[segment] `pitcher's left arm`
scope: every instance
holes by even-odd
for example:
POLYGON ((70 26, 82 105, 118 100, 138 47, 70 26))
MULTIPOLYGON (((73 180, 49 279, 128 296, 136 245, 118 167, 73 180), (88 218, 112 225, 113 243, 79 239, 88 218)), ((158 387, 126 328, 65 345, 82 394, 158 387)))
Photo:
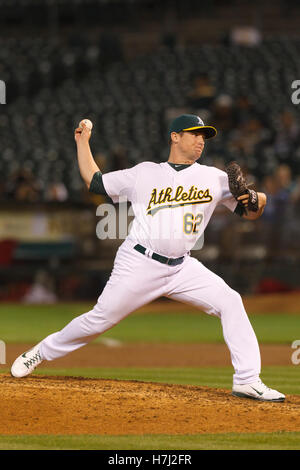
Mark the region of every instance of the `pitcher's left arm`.
POLYGON ((265 207, 267 203, 267 198, 266 194, 261 192, 257 192, 258 202, 258 207, 257 211, 252 211, 248 209, 249 195, 250 194, 246 194, 238 197, 237 200, 246 208, 247 212, 243 214, 243 218, 250 220, 255 220, 259 218, 263 213, 265 207))
POLYGON ((261 216, 263 212, 267 202, 267 198, 265 193, 257 192, 253 189, 249 189, 248 185, 243 174, 240 166, 235 162, 231 162, 226 166, 225 170, 226 174, 227 172, 229 189, 233 196, 238 202, 235 212, 249 220, 256 220, 261 216))

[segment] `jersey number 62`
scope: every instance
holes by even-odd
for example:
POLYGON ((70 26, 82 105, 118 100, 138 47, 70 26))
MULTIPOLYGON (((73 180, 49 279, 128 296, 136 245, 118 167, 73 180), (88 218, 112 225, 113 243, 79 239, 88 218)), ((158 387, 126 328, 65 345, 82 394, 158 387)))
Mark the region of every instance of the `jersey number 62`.
POLYGON ((203 214, 201 213, 195 215, 195 217, 193 213, 186 213, 183 218, 183 227, 184 233, 189 234, 194 234, 198 233, 199 229, 199 227, 203 219, 203 214))

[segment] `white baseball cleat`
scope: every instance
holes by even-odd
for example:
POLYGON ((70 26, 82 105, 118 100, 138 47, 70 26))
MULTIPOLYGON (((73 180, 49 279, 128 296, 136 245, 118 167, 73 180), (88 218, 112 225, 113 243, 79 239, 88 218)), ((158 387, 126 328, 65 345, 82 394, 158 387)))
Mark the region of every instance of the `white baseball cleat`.
POLYGON ((41 343, 39 343, 28 351, 19 356, 14 362, 11 368, 11 375, 17 378, 24 377, 32 373, 37 366, 42 362, 41 353, 40 355, 39 347, 41 343))
POLYGON ((232 391, 232 395, 237 397, 255 399, 255 400, 275 402, 283 402, 285 399, 285 395, 275 390, 269 388, 260 380, 257 381, 250 384, 237 385, 233 385, 232 391))

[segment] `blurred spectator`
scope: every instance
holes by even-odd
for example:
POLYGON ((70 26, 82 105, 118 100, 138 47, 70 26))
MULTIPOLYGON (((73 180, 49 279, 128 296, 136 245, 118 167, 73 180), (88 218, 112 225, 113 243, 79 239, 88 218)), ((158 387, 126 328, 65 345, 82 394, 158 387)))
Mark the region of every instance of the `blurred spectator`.
POLYGON ((278 213, 277 208, 277 199, 279 191, 278 180, 272 175, 268 175, 262 180, 261 190, 266 193, 267 197, 267 204, 264 210, 263 216, 263 220, 267 222, 272 222, 270 223, 276 222, 278 213))
POLYGON ((278 155, 285 156, 289 154, 293 149, 295 145, 299 140, 300 136, 299 126, 293 114, 288 110, 286 110, 280 114, 279 119, 279 124, 275 141, 275 149, 278 155))
POLYGON ((300 201, 300 176, 297 176, 294 182, 293 190, 291 196, 291 202, 295 204, 299 203, 300 201))
POLYGON ((292 210, 291 197, 296 188, 295 182, 292 179, 292 175, 291 170, 289 166, 285 164, 280 164, 277 168, 274 175, 277 187, 277 192, 275 200, 276 200, 277 206, 276 210, 280 213, 282 223, 287 224, 287 219, 292 216, 292 210))
MULTIPOLYGON (((164 112, 165 122, 165 126, 168 128, 171 121, 177 117, 181 114, 185 114, 189 113, 189 109, 186 105, 185 107, 170 107, 166 108, 164 112)), ((202 119, 202 114, 201 117, 202 119)), ((203 119, 204 121, 204 116, 203 119)))
POLYGON ((193 109, 209 108, 209 107, 215 98, 216 92, 216 88, 211 82, 210 77, 206 74, 201 74, 194 79, 192 91, 187 95, 187 102, 193 109))
POLYGON ((244 95, 241 95, 236 99, 235 104, 235 122, 237 123, 241 123, 248 120, 252 117, 256 117, 258 113, 255 109, 253 105, 250 101, 249 97, 244 95))
POLYGON ((295 183, 293 182, 290 168, 286 165, 280 165, 273 174, 264 178, 262 186, 262 190, 267 194, 267 204, 263 213, 262 220, 265 225, 264 229, 268 240, 270 250, 278 250, 285 245, 288 233, 291 227, 290 224, 291 221, 294 229, 293 218, 294 209, 291 198, 291 195, 295 187, 295 183))
POLYGON ((238 26, 232 29, 230 36, 232 45, 235 45, 252 47, 257 46, 262 42, 262 38, 261 34, 259 30, 253 26, 238 26))
POLYGON ((30 202, 38 202, 41 198, 41 189, 38 184, 35 180, 31 170, 27 169, 21 169, 16 172, 12 177, 10 181, 7 183, 5 192, 9 199, 13 199, 17 201, 30 202))
POLYGON ((281 218, 280 206, 279 189, 278 182, 274 175, 268 175, 263 179, 261 190, 266 193, 267 197, 267 203, 260 221, 262 229, 261 231, 264 239, 265 244, 271 257, 273 253, 278 253, 280 244, 280 239, 281 233, 280 229, 282 225, 281 218))
POLYGON ((111 170, 109 171, 113 171, 120 170, 128 168, 129 164, 128 159, 127 152, 125 148, 121 146, 117 146, 112 149, 110 160, 111 160, 111 170))
POLYGON ((106 154, 102 152, 98 152, 94 155, 94 159, 98 167, 100 168, 101 172, 105 172, 108 171, 108 159, 106 154))
POLYGON ((251 118, 238 126, 237 130, 232 132, 231 138, 231 142, 229 144, 230 148, 238 152, 243 156, 252 155, 255 153, 255 149, 256 145, 263 141, 265 136, 264 129, 262 122, 257 118, 251 118))
POLYGON ((235 127, 236 123, 234 115, 233 99, 228 95, 222 94, 217 97, 214 102, 213 105, 211 121, 215 127, 219 130, 226 135, 230 131, 235 127))
POLYGON ((57 201, 62 202, 67 200, 68 198, 68 192, 63 182, 55 180, 48 185, 45 196, 45 200, 50 202, 53 201, 57 201))
POLYGON ((277 167, 275 174, 275 179, 277 183, 279 191, 283 194, 284 194, 287 199, 292 192, 294 187, 294 183, 292 181, 292 175, 291 170, 289 166, 285 164, 282 164, 277 167))
POLYGON ((41 270, 36 273, 34 282, 24 297, 23 300, 24 303, 33 304, 48 304, 57 302, 57 297, 55 293, 54 287, 54 283, 52 277, 45 271, 41 270))

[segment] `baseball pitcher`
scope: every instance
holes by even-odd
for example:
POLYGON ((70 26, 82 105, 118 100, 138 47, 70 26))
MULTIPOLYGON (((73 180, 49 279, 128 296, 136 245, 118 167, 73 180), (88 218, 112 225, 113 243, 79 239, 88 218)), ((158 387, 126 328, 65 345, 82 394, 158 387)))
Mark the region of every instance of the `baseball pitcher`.
POLYGON ((185 114, 176 118, 171 124, 169 130, 170 151, 168 161, 160 163, 142 162, 132 168, 103 174, 94 161, 89 144, 91 129, 84 124, 75 130, 75 137, 80 173, 89 191, 109 196, 115 203, 125 196, 131 202, 135 217, 129 234, 118 250, 110 278, 92 310, 75 318, 60 331, 49 335, 32 349, 16 359, 10 373, 15 377, 23 377, 30 374, 43 360, 50 361, 63 356, 87 344, 99 335, 113 327, 133 311, 162 296, 192 305, 209 314, 217 316, 222 324, 224 339, 229 349, 234 370, 232 392, 234 396, 281 403, 286 397, 277 391, 269 388, 260 380, 261 363, 258 342, 247 315, 240 295, 232 289, 219 277, 190 255, 190 251, 203 233, 216 207, 221 204, 246 219, 255 220, 262 215, 266 202, 266 195, 247 188, 241 169, 234 163, 228 166, 226 172, 198 163, 207 140, 216 136, 216 128, 204 124, 199 116, 185 114))

